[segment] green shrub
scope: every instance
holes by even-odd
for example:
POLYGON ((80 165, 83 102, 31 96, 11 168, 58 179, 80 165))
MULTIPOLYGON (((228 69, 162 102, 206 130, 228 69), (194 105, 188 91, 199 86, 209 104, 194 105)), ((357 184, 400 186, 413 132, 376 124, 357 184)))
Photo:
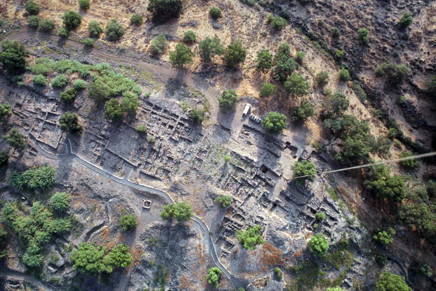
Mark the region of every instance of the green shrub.
POLYGON ((287 120, 286 116, 278 112, 268 112, 268 113, 262 120, 262 125, 264 129, 265 130, 274 134, 277 134, 287 127, 287 120))
POLYGON ((211 267, 213 268, 209 269, 208 273, 206 276, 206 278, 209 284, 215 288, 217 288, 219 287, 219 283, 218 283, 222 274, 222 272, 219 268, 215 267, 211 267))
POLYGON ((70 104, 74 102, 77 94, 77 92, 74 88, 70 88, 66 90, 62 92, 61 91, 60 98, 63 102, 68 103, 70 104))
POLYGON ((191 219, 193 215, 192 207, 184 202, 180 202, 182 203, 170 204, 165 205, 163 209, 160 214, 160 217, 164 220, 175 218, 179 221, 187 221, 191 219))
POLYGON ((139 134, 143 135, 147 134, 147 129, 144 125, 141 125, 137 126, 136 130, 139 134))
POLYGON ((28 14, 31 15, 36 15, 38 14, 40 10, 39 5, 31 0, 30 0, 25 3, 25 8, 28 14))
POLYGON ((307 99, 303 99, 300 104, 300 106, 294 108, 292 117, 294 122, 304 122, 308 117, 316 115, 315 114, 315 112, 313 104, 308 100, 307 99))
POLYGON ((138 108, 141 104, 139 100, 138 102, 138 96, 134 93, 129 92, 125 92, 123 95, 124 97, 122 98, 121 105, 122 110, 132 116, 136 115, 136 112, 138 108))
POLYGON ((88 93, 88 97, 92 100, 97 103, 101 103, 108 100, 109 97, 108 86, 100 80, 96 80, 89 85, 88 93))
POLYGON ((407 12, 403 14, 398 23, 398 27, 401 29, 405 29, 409 27, 413 22, 413 17, 412 17, 410 12, 407 12))
POLYGON ((190 119, 192 123, 197 124, 201 124, 205 117, 205 111, 201 109, 197 108, 194 108, 190 110, 188 114, 190 119))
POLYGON ((324 221, 326 218, 326 216, 324 212, 317 212, 315 216, 316 216, 316 220, 320 222, 324 221))
POLYGON ((237 230, 237 238, 239 242, 245 249, 249 250, 253 250, 257 247, 256 246, 264 243, 264 241, 261 234, 262 230, 262 226, 258 225, 253 227, 254 226, 250 227, 245 231, 237 230))
POLYGON ((113 248, 109 253, 109 257, 110 263, 113 267, 126 267, 132 264, 133 263, 133 259, 131 254, 130 254, 128 246, 124 244, 119 244, 113 248))
POLYGON ((182 1, 178 0, 150 0, 148 5, 147 10, 152 13, 152 22, 164 22, 170 19, 179 17, 183 9, 182 1))
POLYGON ((11 105, 8 103, 4 103, 6 104, 0 104, 0 123, 5 122, 7 121, 8 117, 12 114, 11 105))
POLYGON ((34 15, 30 16, 29 15, 28 20, 29 26, 33 28, 37 28, 38 27, 41 20, 42 19, 38 16, 34 15))
POLYGON ((73 84, 74 89, 77 91, 79 91, 87 88, 87 82, 83 80, 79 79, 80 80, 76 80, 73 84))
POLYGON ((296 56, 296 62, 300 64, 301 66, 303 63, 303 61, 306 54, 302 51, 297 51, 296 56))
POLYGON ((90 7, 90 1, 88 0, 79 0, 79 3, 80 9, 85 10, 85 11, 89 9, 90 7))
POLYGON ((436 96, 436 76, 433 76, 433 77, 429 79, 426 83, 427 87, 427 92, 431 95, 436 96))
POLYGON ((196 34, 191 30, 189 30, 185 32, 184 35, 183 41, 187 43, 194 43, 196 40, 196 34))
POLYGON ((293 179, 297 181, 296 182, 300 184, 304 183, 304 181, 308 180, 313 182, 316 176, 316 166, 312 163, 306 160, 304 160, 300 162, 295 162, 293 166, 291 167, 293 171, 293 179))
POLYGON ((205 61, 208 61, 216 55, 220 55, 223 53, 224 49, 218 37, 214 37, 213 39, 206 37, 204 40, 199 42, 199 54, 201 58, 205 61))
POLYGON ((191 48, 187 47, 184 43, 178 43, 176 47, 175 51, 171 51, 169 56, 170 58, 171 63, 173 67, 180 68, 185 64, 192 62, 192 58, 195 54, 192 52, 191 48))
POLYGON ((53 210, 57 211, 58 212, 64 212, 68 210, 70 206, 70 202, 71 198, 70 197, 67 193, 63 192, 57 192, 52 196, 51 201, 52 206, 53 210))
POLYGON ((395 176, 391 176, 390 170, 383 165, 379 166, 375 166, 371 168, 366 175, 366 178, 363 184, 365 188, 371 191, 376 197, 383 199, 385 198, 389 200, 397 202, 401 202, 406 196, 403 178, 397 175, 395 176))
POLYGON ((283 18, 279 16, 274 16, 271 14, 270 13, 267 19, 268 22, 274 30, 280 31, 284 27, 287 25, 287 21, 283 18))
POLYGON ((0 153, 0 167, 4 166, 8 163, 9 155, 7 151, 3 151, 1 152, 0 153))
POLYGON ((339 77, 340 81, 344 81, 345 82, 349 80, 350 80, 350 75, 349 71, 343 68, 341 70, 340 68, 339 77))
POLYGON ((46 77, 40 74, 39 75, 35 75, 33 79, 33 81, 34 85, 38 86, 42 86, 42 87, 47 85, 47 81, 46 77))
POLYGON ((62 131, 73 133, 76 133, 81 131, 82 130, 82 126, 78 124, 78 118, 77 114, 66 111, 59 119, 60 127, 62 131))
POLYGON ((227 195, 222 195, 215 199, 215 203, 216 201, 221 207, 222 208, 226 208, 231 205, 232 199, 232 197, 227 195))
POLYGON ((272 95, 276 92, 276 86, 270 83, 265 82, 267 83, 262 83, 260 92, 261 96, 266 97, 268 97, 272 95))
POLYGON ((74 264, 73 269, 78 271, 82 273, 89 273, 89 274, 105 272, 110 273, 113 271, 109 258, 106 254, 106 248, 99 246, 94 246, 94 243, 83 242, 79 244, 79 245, 77 250, 72 251, 70 257, 70 261, 74 264))
POLYGON ((39 26, 41 31, 46 32, 52 31, 55 27, 55 23, 52 20, 48 19, 44 19, 40 21, 39 26))
POLYGON ((345 56, 345 52, 341 50, 336 50, 335 53, 335 55, 337 59, 341 59, 345 56))
POLYGON ((133 229, 136 228, 137 224, 137 220, 134 214, 126 214, 128 215, 123 215, 120 220, 120 225, 124 231, 128 231, 133 229))
POLYGON ((224 90, 221 95, 222 96, 218 98, 220 108, 224 110, 233 110, 237 102, 238 97, 235 91, 236 90, 224 90))
POLYGON ((166 48, 167 44, 167 42, 165 36, 162 34, 160 34, 152 40, 150 44, 151 52, 154 55, 159 55, 163 54, 166 48))
POLYGON ((209 11, 210 16, 214 19, 216 20, 217 19, 221 17, 222 16, 221 11, 222 10, 214 6, 213 5, 209 11))
POLYGON ((29 55, 25 48, 22 44, 16 41, 12 42, 6 40, 2 42, 2 46, 3 50, 0 54, 0 62, 2 62, 4 67, 9 74, 17 75, 24 72, 26 69, 26 60, 25 58, 29 55))
POLYGON ((309 242, 309 249, 312 254, 316 256, 321 256, 327 253, 328 249, 329 249, 329 245, 327 241, 327 240, 323 234, 318 234, 314 236, 313 236, 309 242))
POLYGON ((88 23, 88 27, 89 33, 91 37, 99 37, 103 30, 98 22, 94 20, 93 20, 88 23))
POLYGON ((307 81, 306 81, 304 77, 296 72, 293 72, 287 79, 284 85, 287 92, 293 95, 294 96, 302 96, 306 94, 307 94, 307 90, 309 89, 309 85, 307 81))
POLYGON ((323 70, 316 75, 315 82, 316 85, 322 87, 326 86, 328 83, 329 78, 329 74, 323 70))
POLYGON ((86 38, 83 42, 84 45, 88 47, 93 47, 94 45, 94 40, 90 38, 86 38))
POLYGON ((116 41, 120 39, 123 35, 124 33, 124 29, 120 23, 118 23, 116 19, 111 19, 106 25, 105 29, 105 33, 107 36, 108 40, 112 41, 116 41))
POLYGON ((16 128, 12 128, 4 137, 6 140, 8 145, 15 149, 16 150, 21 151, 25 149, 26 147, 24 134, 23 136, 16 128))
POLYGON ((130 19, 130 22, 135 25, 140 26, 143 22, 143 17, 139 14, 133 14, 130 19))
POLYGON ((68 79, 62 74, 57 76, 52 80, 52 87, 55 88, 61 88, 65 87, 68 83, 68 79))
POLYGON ((357 33, 358 33, 357 39, 361 44, 366 45, 369 43, 369 39, 368 34, 369 36, 369 31, 365 28, 360 28, 357 33))
POLYGON ((392 63, 384 63, 380 65, 374 70, 376 77, 380 77, 387 76, 389 81, 394 85, 397 85, 402 83, 404 79, 408 74, 409 72, 409 68, 405 65, 396 65, 392 63))
MULTIPOLYGON (((412 159, 408 159, 410 160, 404 160, 399 162, 400 166, 401 166, 408 169, 412 169, 416 167, 417 165, 416 160, 412 159)), ((412 154, 410 152, 406 151, 402 151, 399 156, 399 158, 407 158, 412 156, 412 154)))
POLYGON ((124 114, 120 103, 118 99, 111 99, 105 103, 105 110, 104 115, 106 119, 111 121, 114 122, 120 122, 122 119, 124 114))
POLYGON ((259 70, 264 73, 268 72, 270 70, 272 66, 272 61, 273 57, 271 53, 270 53, 268 49, 266 49, 259 51, 259 53, 257 55, 257 60, 256 58, 257 67, 256 65, 257 70, 259 70))
POLYGON ((235 40, 233 43, 228 45, 224 52, 223 59, 226 63, 229 66, 233 67, 238 65, 239 64, 244 62, 246 57, 246 51, 242 46, 242 42, 239 40, 235 40))
POLYGON ((74 30, 79 27, 80 23, 81 25, 82 16, 78 13, 74 11, 68 11, 66 12, 65 12, 62 18, 63 19, 63 23, 68 30, 74 30))
POLYGON ((381 229, 376 230, 373 236, 373 239, 377 242, 381 244, 386 245, 392 243, 394 239, 393 240, 393 235, 397 234, 396 233, 394 229, 390 227, 386 230, 379 230, 381 229))
POLYGON ((67 38, 69 34, 68 30, 65 28, 63 27, 59 29, 58 32, 58 36, 62 38, 67 38))
POLYGON ((139 95, 142 94, 142 87, 138 85, 134 85, 136 86, 133 86, 132 90, 135 94, 139 95))
POLYGON ((44 166, 35 167, 27 170, 21 173, 16 172, 12 172, 10 178, 10 183, 15 187, 21 190, 28 189, 32 190, 36 189, 40 189, 44 190, 48 189, 52 187, 55 181, 55 176, 56 172, 54 168, 45 164, 44 166))
POLYGON ((333 38, 339 38, 340 36, 340 32, 339 28, 335 27, 331 30, 331 34, 333 38))
POLYGON ((384 271, 380 276, 378 281, 377 282, 375 287, 375 291, 411 291, 412 289, 408 287, 403 277, 393 274, 387 271, 384 271))

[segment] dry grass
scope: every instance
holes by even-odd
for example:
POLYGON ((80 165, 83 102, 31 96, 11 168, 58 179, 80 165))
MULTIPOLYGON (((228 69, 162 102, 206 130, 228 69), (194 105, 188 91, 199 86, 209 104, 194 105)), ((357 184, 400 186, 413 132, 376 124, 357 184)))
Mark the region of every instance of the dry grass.
POLYGON ((283 252, 279 249, 275 247, 270 243, 267 242, 262 245, 262 248, 259 254, 261 256, 260 261, 261 259, 262 270, 265 271, 269 269, 270 267, 275 266, 280 266, 284 264, 285 260, 282 258, 283 252))

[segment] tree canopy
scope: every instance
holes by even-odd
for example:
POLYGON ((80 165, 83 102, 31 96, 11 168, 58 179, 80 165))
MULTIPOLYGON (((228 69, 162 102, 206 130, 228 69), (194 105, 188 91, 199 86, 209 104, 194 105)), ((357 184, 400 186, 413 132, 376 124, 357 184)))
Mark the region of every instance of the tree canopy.
POLYGON ((271 53, 270 53, 268 49, 265 49, 258 52, 256 62, 257 63, 256 67, 257 69, 258 70, 264 73, 268 72, 271 68, 272 66, 272 61, 273 57, 271 53))
POLYGON ((181 68, 185 64, 192 62, 192 58, 195 54, 192 52, 191 48, 187 47, 185 44, 181 43, 177 44, 177 45, 175 50, 170 52, 170 55, 169 55, 172 66, 177 68, 181 68))
POLYGON ((222 272, 219 268, 215 267, 211 267, 213 268, 209 269, 208 273, 206 276, 206 278, 209 284, 216 288, 218 288, 219 287, 219 283, 218 283, 222 274, 222 272))
POLYGON ((327 253, 328 249, 329 249, 329 245, 327 241, 327 240, 323 234, 318 234, 314 236, 313 236, 309 242, 309 249, 312 254, 316 256, 321 256, 327 253))
POLYGON ((412 289, 408 287, 403 277, 393 274, 387 271, 385 271, 380 275, 379 279, 376 284, 375 291, 411 291, 412 289))
POLYGON ((302 96, 306 94, 307 94, 307 90, 309 89, 309 83, 305 80, 304 76, 301 75, 296 72, 293 72, 287 79, 284 85, 287 92, 292 94, 294 97, 297 96, 302 96))
POLYGON ((392 176, 389 169, 383 165, 379 165, 370 168, 365 177, 364 187, 371 191, 374 195, 380 198, 385 198, 391 201, 400 202, 406 197, 403 178, 401 176, 397 175, 392 176))
POLYGON ((223 46, 220 42, 220 39, 217 37, 212 38, 206 37, 205 39, 199 42, 199 54, 201 58, 205 61, 209 61, 216 55, 220 55, 222 54, 224 50, 223 46))
POLYGON ((245 231, 238 230, 237 233, 237 238, 240 244, 246 249, 251 250, 255 250, 256 246, 264 243, 264 241, 261 235, 262 230, 262 226, 258 225, 257 226, 253 226, 249 228, 245 231))
POLYGON ((69 195, 67 193, 63 192, 58 192, 54 194, 51 199, 51 203, 54 210, 58 212, 64 212, 69 209, 70 205, 70 201, 71 199, 69 195))
POLYGON ((28 189, 32 190, 35 189, 40 189, 45 190, 51 188, 55 182, 55 178, 56 170, 52 167, 48 165, 44 165, 42 166, 38 166, 27 170, 21 173, 14 171, 11 174, 9 179, 11 184, 21 190, 28 189))
POLYGON ((25 136, 21 134, 17 128, 13 128, 4 136, 9 146, 10 146, 16 150, 21 151, 25 149, 26 147, 25 140, 25 136))
POLYGON ((316 173, 316 166, 312 163, 306 160, 304 160, 300 162, 295 162, 293 166, 292 165, 293 175, 293 179, 294 179, 298 178, 296 181, 301 183, 305 181, 306 180, 312 181, 315 179, 316 173))
POLYGON ((124 231, 128 231, 133 229, 136 228, 137 224, 137 220, 134 214, 127 214, 120 217, 120 225, 124 231))
POLYGON ((65 12, 62 18, 65 26, 68 30, 73 30, 77 28, 78 28, 81 23, 82 16, 78 13, 73 11, 69 11, 65 12))
POLYGON ((67 111, 62 115, 59 119, 60 126, 62 131, 64 131, 72 133, 76 133, 81 131, 82 130, 82 126, 78 124, 78 115, 74 113, 67 111))
POLYGON ((192 207, 184 202, 180 202, 180 203, 173 204, 169 204, 165 205, 163 209, 160 214, 160 215, 163 220, 167 220, 172 218, 176 218, 179 221, 186 221, 190 220, 193 215, 192 207))
POLYGON ((225 208, 231 205, 232 199, 232 197, 227 195, 222 195, 215 199, 215 201, 223 208, 225 208))
POLYGON ((278 112, 269 112, 262 120, 262 125, 265 130, 272 133, 277 134, 287 127, 287 120, 286 116, 278 112))
POLYGON ((110 41, 115 41, 121 38, 124 34, 124 29, 122 25, 115 19, 111 19, 106 25, 105 29, 105 33, 110 41))
POLYGON ((16 41, 10 42, 9 40, 5 40, 2 44, 3 51, 0 54, 0 63, 1 61, 8 74, 17 75, 24 72, 26 68, 26 62, 25 58, 29 55, 25 48, 22 44, 16 41))
POLYGON ((222 96, 218 98, 220 108, 224 110, 233 110, 237 102, 238 97, 235 90, 229 89, 231 90, 224 90, 221 95, 222 96))
POLYGON ((147 10, 152 13, 152 22, 164 22, 170 19, 179 17, 182 11, 183 7, 181 0, 150 0, 147 10))
POLYGON ((243 48, 242 43, 240 40, 235 40, 233 43, 228 45, 224 52, 223 58, 227 65, 233 67, 239 65, 239 64, 244 62, 246 57, 246 50, 243 48))

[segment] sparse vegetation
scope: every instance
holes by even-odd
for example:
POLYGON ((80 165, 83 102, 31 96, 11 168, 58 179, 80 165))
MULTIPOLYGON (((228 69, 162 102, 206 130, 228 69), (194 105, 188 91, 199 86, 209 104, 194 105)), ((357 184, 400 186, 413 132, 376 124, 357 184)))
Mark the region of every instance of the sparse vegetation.
POLYGON ((143 135, 147 134, 147 129, 144 125, 141 125, 137 126, 136 130, 139 134, 143 135))
MULTIPOLYGON (((414 159, 410 159, 408 160, 404 160, 399 162, 399 164, 403 167, 408 169, 412 169, 416 167, 417 165, 416 161, 414 159)), ((406 151, 402 151, 399 156, 399 158, 407 158, 412 156, 412 154, 410 152, 406 151)))

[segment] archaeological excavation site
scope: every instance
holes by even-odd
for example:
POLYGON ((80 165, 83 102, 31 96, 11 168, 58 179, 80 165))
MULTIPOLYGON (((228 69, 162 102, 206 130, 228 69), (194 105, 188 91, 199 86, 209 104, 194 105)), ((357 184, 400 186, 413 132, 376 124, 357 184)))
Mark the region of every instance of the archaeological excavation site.
POLYGON ((436 290, 436 1, 430 0, 63 0, 1 0, 0 5, 0 290, 95 291, 211 291, 215 290, 238 291, 426 291, 436 290))

